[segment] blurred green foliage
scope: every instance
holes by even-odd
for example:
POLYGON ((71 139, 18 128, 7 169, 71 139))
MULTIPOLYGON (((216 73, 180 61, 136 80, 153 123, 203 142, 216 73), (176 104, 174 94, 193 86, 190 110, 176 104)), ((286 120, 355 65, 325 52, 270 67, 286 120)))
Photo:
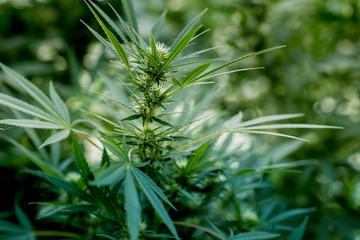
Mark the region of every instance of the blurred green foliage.
MULTIPOLYGON (((220 89, 215 108, 226 110, 230 116, 242 111, 245 119, 272 114, 305 112, 307 122, 322 124, 333 124, 344 126, 344 130, 338 132, 321 131, 307 136, 312 142, 304 145, 289 156, 289 160, 314 158, 319 160, 320 165, 305 167, 301 176, 288 174, 271 174, 267 177, 277 186, 278 199, 287 199, 294 207, 317 207, 318 211, 310 219, 305 239, 353 239, 353 234, 360 231, 360 147, 360 37, 360 2, 356 0, 218 0, 156 0, 150 1, 141 0, 135 1, 141 26, 150 26, 160 15, 164 9, 169 9, 162 41, 169 43, 191 17, 208 8, 202 22, 205 28, 211 28, 200 41, 198 45, 208 47, 223 45, 209 54, 213 57, 220 56, 227 59, 232 59, 243 54, 285 44, 287 48, 260 56, 247 62, 247 66, 267 66, 264 70, 235 73, 226 77, 219 85, 220 89)), ((94 68, 94 59, 103 56, 104 52, 94 43, 95 39, 80 21, 82 19, 95 29, 100 29, 83 2, 79 0, 15 0, 0 2, 0 60, 28 76, 35 76, 32 80, 41 84, 43 80, 52 79, 62 84, 62 88, 69 89, 79 83, 78 79, 86 81, 82 70, 94 68)), ((4 149, 1 153, 1 165, 10 165, 21 158, 8 155, 4 149)), ((20 182, 25 181, 16 175, 12 177, 17 184, 11 195, 27 188, 20 182)), ((1 171, 1 182, 6 181, 13 176, 4 175, 7 170, 4 167, 1 171)), ((97 1, 105 9, 108 2, 120 6, 119 1, 97 1)), ((58 90, 70 97, 72 91, 58 90)), ((12 203, 13 197, 9 196, 8 203, 12 203)), ((303 130, 296 134, 306 134, 303 130)), ((267 141, 275 141, 272 137, 267 141)), ((2 143, 5 150, 7 145, 2 143)))

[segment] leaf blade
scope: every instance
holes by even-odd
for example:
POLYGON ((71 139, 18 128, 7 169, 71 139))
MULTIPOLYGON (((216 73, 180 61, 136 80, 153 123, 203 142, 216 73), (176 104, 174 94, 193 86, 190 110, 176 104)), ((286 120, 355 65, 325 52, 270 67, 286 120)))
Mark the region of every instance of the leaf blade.
POLYGON ((172 50, 169 55, 161 66, 159 72, 161 72, 169 65, 171 61, 175 59, 175 57, 181 53, 191 40, 195 34, 201 26, 202 25, 200 25, 188 33, 182 38, 181 38, 177 44, 172 50))
POLYGON ((115 36, 105 25, 99 17, 91 6, 86 2, 86 3, 98 22, 102 28, 109 39, 111 43, 114 47, 117 53, 131 76, 133 76, 131 71, 130 71, 128 59, 126 54, 124 50, 119 42, 115 36))
POLYGON ((208 9, 205 9, 193 19, 190 22, 180 33, 176 38, 170 48, 170 51, 172 51, 175 47, 185 35, 187 35, 195 26, 198 22, 202 16, 207 10, 208 9))
POLYGON ((188 161, 184 171, 184 174, 188 174, 186 173, 193 171, 191 170, 197 166, 196 164, 194 167, 194 164, 200 160, 204 154, 208 147, 208 146, 212 140, 211 138, 210 140, 209 140, 200 146, 195 150, 194 154, 188 161))
POLYGON ((301 113, 297 113, 295 114, 288 114, 270 115, 261 117, 240 123, 241 128, 242 127, 245 127, 267 122, 285 120, 295 118, 302 117, 305 115, 301 113))
MULTIPOLYGON (((143 181, 137 171, 131 171, 133 172, 138 184, 153 207, 165 224, 172 234, 177 238, 179 238, 175 227, 170 217, 166 211, 163 204, 146 181, 143 181)), ((137 169, 135 168, 131 168, 131 170, 137 169)))
POLYGON ((129 22, 130 22, 130 26, 137 32, 139 32, 138 27, 137 19, 132 0, 122 0, 123 5, 124 7, 125 13, 129 22))
POLYGON ((55 116, 59 116, 57 114, 54 106, 48 97, 37 87, 28 80, 10 68, 0 62, 0 66, 4 71, 7 74, 14 80, 15 80, 18 85, 24 90, 35 100, 41 105, 55 116))
POLYGON ((64 127, 57 124, 37 120, 25 119, 2 119, 4 120, 0 120, 0 124, 4 124, 9 125, 20 127, 34 128, 43 129, 60 129, 64 128, 64 127))
POLYGON ((96 179, 90 182, 91 185, 102 186, 113 184, 115 184, 122 179, 122 177, 124 174, 125 168, 124 164, 116 163, 107 168, 97 176, 94 178, 96 179))
POLYGON ((306 227, 309 217, 306 217, 302 223, 291 233, 288 239, 289 240, 299 240, 303 239, 303 237, 306 227))
POLYGON ((141 208, 137 191, 132 174, 130 169, 128 168, 125 181, 124 183, 125 185, 124 191, 125 195, 125 208, 126 212, 127 224, 128 227, 131 240, 135 240, 138 239, 139 234, 140 230, 140 226, 141 208))
POLYGON ((268 232, 257 231, 253 232, 247 232, 238 234, 228 239, 231 240, 262 240, 275 238, 280 236, 280 234, 270 233, 268 232))
POLYGON ((155 39, 158 39, 164 24, 167 12, 167 10, 165 10, 157 21, 154 25, 151 30, 151 33, 155 39))
POLYGON ((59 112, 62 117, 69 126, 70 124, 70 116, 69 111, 66 105, 62 99, 60 97, 56 91, 54 87, 52 82, 50 82, 50 87, 49 85, 50 91, 50 97, 55 107, 59 112))
POLYGON ((227 67, 241 61, 251 57, 257 56, 261 54, 263 54, 270 51, 285 47, 284 44, 283 46, 279 46, 262 50, 254 53, 248 54, 239 58, 228 62, 206 73, 205 73, 197 78, 195 81, 206 77, 227 67))
POLYGON ((158 196, 175 210, 177 209, 173 206, 173 205, 161 190, 156 184, 153 180, 140 170, 136 168, 132 168, 132 170, 136 172, 139 179, 140 179, 147 183, 151 188, 158 196))
POLYGON ((44 143, 40 145, 39 149, 51 144, 61 141, 65 139, 70 135, 70 131, 69 129, 65 129, 49 137, 44 143))
POLYGON ((36 117, 41 118, 45 120, 56 122, 57 121, 53 117, 42 110, 21 100, 15 98, 5 94, 0 93, 0 105, 1 105, 20 111, 33 116, 36 117))
POLYGON ((85 192, 77 186, 75 184, 65 181, 60 178, 55 177, 39 171, 27 170, 24 171, 26 172, 39 177, 49 182, 58 187, 63 189, 69 193, 73 195, 91 203, 95 203, 96 201, 93 197, 93 196, 85 192))
POLYGON ((87 182, 94 179, 93 175, 86 160, 82 149, 73 131, 71 131, 72 141, 73 139, 73 145, 75 160, 76 165, 84 181, 87 182))
POLYGON ((24 229, 31 231, 33 228, 31 223, 29 219, 24 212, 20 207, 18 203, 16 203, 15 206, 15 212, 17 217, 19 221, 19 222, 24 229))

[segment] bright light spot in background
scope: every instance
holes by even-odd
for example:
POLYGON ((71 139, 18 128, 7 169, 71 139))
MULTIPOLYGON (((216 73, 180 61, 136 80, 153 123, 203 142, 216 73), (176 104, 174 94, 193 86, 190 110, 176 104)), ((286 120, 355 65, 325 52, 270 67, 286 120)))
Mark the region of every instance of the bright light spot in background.
POLYGON ((321 100, 320 104, 320 108, 322 112, 326 113, 330 113, 330 112, 334 111, 334 110, 336 106, 336 100, 334 98, 330 97, 325 97, 325 98, 321 100))
POLYGON ((256 212, 252 210, 248 209, 246 209, 245 212, 244 211, 242 218, 243 216, 244 221, 251 221, 258 222, 259 220, 259 218, 256 212))
POLYGON ((54 60, 54 65, 53 63, 54 68, 58 71, 62 71, 66 70, 67 66, 67 64, 65 58, 61 56, 57 56, 54 60))
POLYGON ((101 57, 103 52, 103 48, 101 43, 92 43, 88 48, 87 54, 84 56, 84 60, 83 61, 86 68, 91 69, 96 66, 97 62, 98 62, 100 57, 101 57))
MULTIPOLYGON (((221 148, 225 141, 228 137, 232 137, 231 138, 230 144, 225 148, 226 153, 236 150, 237 151, 242 151, 250 149, 252 142, 252 137, 248 135, 237 133, 225 133, 220 136, 215 145, 214 148, 217 149, 221 148)), ((236 165, 233 166, 236 167, 236 165)))
POLYGON ((245 81, 241 84, 241 89, 240 89, 242 97, 249 100, 255 99, 267 92, 269 89, 269 83, 267 79, 263 77, 259 77, 259 78, 253 80, 245 81))
POLYGON ((359 182, 354 185, 354 189, 352 195, 353 193, 353 200, 356 207, 360 207, 360 184, 359 182))
POLYGON ((90 72, 84 71, 83 70, 80 74, 79 81, 81 87, 85 89, 89 88, 89 87, 91 83, 91 77, 89 73, 90 72))
POLYGON ((170 2, 167 6, 167 8, 171 11, 180 11, 184 6, 184 1, 180 0, 174 0, 170 2))
POLYGON ((344 39, 338 42, 336 46, 336 50, 345 55, 353 55, 356 50, 356 49, 353 43, 348 39, 344 39))
POLYGON ((360 152, 353 154, 348 158, 348 163, 356 170, 360 172, 360 152))
MULTIPOLYGON (((86 141, 84 143, 84 151, 85 157, 90 167, 100 163, 102 158, 102 152, 92 144, 90 142, 86 141)), ((96 138, 94 137, 90 137, 91 141, 93 141, 97 146, 101 146, 102 145, 100 141, 96 138)))
POLYGON ((57 53, 57 51, 54 45, 49 42, 46 41, 40 45, 36 51, 36 54, 38 58, 42 61, 49 61, 53 60, 57 53))

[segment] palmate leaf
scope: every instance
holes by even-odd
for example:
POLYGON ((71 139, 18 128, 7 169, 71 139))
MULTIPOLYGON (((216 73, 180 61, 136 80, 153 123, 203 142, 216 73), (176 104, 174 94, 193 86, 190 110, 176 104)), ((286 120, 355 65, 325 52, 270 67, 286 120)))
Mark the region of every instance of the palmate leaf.
POLYGON ((125 185, 124 189, 125 199, 125 207, 127 222, 128 229, 130 236, 131 240, 135 240, 138 239, 140 228, 141 208, 137 191, 132 174, 131 170, 128 167, 124 184, 125 185))
POLYGON ((195 34, 201 27, 201 25, 191 31, 187 33, 184 37, 180 39, 176 46, 172 49, 169 55, 161 66, 159 72, 162 72, 175 58, 177 56, 180 54, 192 39, 195 34))
POLYGON ((247 130, 243 131, 239 130, 240 131, 232 131, 230 132, 244 133, 257 134, 266 135, 270 135, 282 137, 298 140, 302 141, 309 142, 309 140, 297 137, 291 135, 278 133, 274 132, 264 131, 251 131, 247 130))
POLYGON ((64 119, 67 125, 71 125, 71 121, 69 111, 66 105, 62 99, 60 97, 56 91, 54 87, 52 82, 50 82, 50 97, 56 109, 59 113, 62 118, 63 119, 64 119))
POLYGON ((186 85, 191 85, 200 84, 207 80, 221 76, 231 74, 231 73, 247 71, 254 70, 264 69, 264 67, 253 67, 251 68, 243 68, 230 71, 223 72, 215 74, 214 74, 201 78, 193 79, 195 80, 188 82, 190 83, 186 85))
POLYGON ((41 119, 50 121, 54 122, 58 121, 55 119, 50 115, 42 110, 36 107, 16 98, 0 93, 0 105, 2 105, 22 112, 31 115, 35 117, 41 118, 41 119))
POLYGON ((96 234, 96 236, 99 236, 104 237, 110 240, 118 240, 118 238, 111 236, 107 234, 96 234))
POLYGON ((115 31, 120 37, 121 39, 124 43, 128 43, 128 41, 127 39, 120 29, 112 19, 100 8, 93 2, 91 1, 89 1, 90 3, 96 10, 106 21, 115 31))
POLYGON ((24 171, 26 172, 39 177, 49 182, 58 187, 63 189, 70 194, 80 198, 81 199, 87 201, 91 203, 96 203, 96 201, 93 196, 87 193, 74 184, 63 180, 59 178, 49 175, 40 171, 26 170, 24 171))
POLYGON ((257 169, 248 169, 242 170, 236 173, 234 176, 239 176, 248 174, 259 173, 266 173, 271 172, 275 170, 278 171, 282 171, 282 169, 285 169, 285 171, 290 168, 294 168, 302 166, 318 165, 319 164, 318 161, 314 160, 301 160, 299 161, 294 161, 286 163, 271 164, 266 166, 255 168, 257 169))
POLYGON ((184 37, 186 35, 191 31, 193 30, 193 29, 197 24, 201 17, 207 10, 206 8, 204 11, 203 11, 198 15, 191 21, 190 22, 180 33, 176 38, 171 46, 169 51, 172 51, 184 37))
POLYGON ((57 124, 41 121, 37 120, 25 119, 2 119, 4 120, 0 120, 0 124, 5 124, 20 127, 36 128, 41 129, 61 129, 65 127, 57 124))
POLYGON ((157 21, 154 25, 151 30, 151 33, 156 40, 158 39, 164 24, 166 15, 167 14, 167 10, 165 10, 157 21))
POLYGON ((210 139, 195 150, 194 155, 191 156, 187 163, 183 174, 185 175, 190 172, 198 166, 199 161, 203 156, 211 141, 211 139, 210 139))
POLYGON ((296 113, 298 114, 288 114, 270 115, 254 119, 241 123, 239 123, 239 127, 244 127, 256 125, 262 123, 270 122, 275 121, 290 119, 295 118, 302 117, 305 115, 301 113, 296 113))
MULTIPOLYGON (((41 129, 61 129, 68 128, 71 124, 70 114, 66 105, 56 91, 52 83, 50 83, 50 99, 39 89, 29 81, 11 69, 0 63, 0 65, 6 73, 12 77, 17 83, 19 85, 34 99, 45 109, 43 110, 38 108, 25 102, 9 96, 0 93, 0 104, 21 112, 26 113, 42 120, 22 119, 20 113, 13 112, 19 119, 4 119, 0 120, 0 124, 5 124, 19 127, 41 129)), ((45 146, 65 139, 69 134, 69 130, 64 130, 52 136, 51 136, 42 144, 38 144, 41 148, 45 146)), ((29 136, 36 141, 33 143, 37 143, 36 139, 34 134, 28 131, 31 135, 29 136)))
POLYGON ((205 73, 194 80, 193 82, 199 81, 221 70, 238 62, 245 60, 245 59, 260 55, 270 51, 285 47, 286 46, 279 46, 271 48, 270 48, 259 51, 254 53, 248 54, 239 58, 228 62, 210 71, 205 73))
POLYGON ((86 182, 87 182, 94 179, 93 175, 86 160, 82 149, 73 131, 71 131, 71 134, 73 142, 74 154, 75 158, 75 162, 83 180, 86 182))
POLYGON ((110 159, 107 152, 106 148, 104 146, 103 151, 101 162, 101 166, 108 166, 110 163, 110 159))
POLYGON ((46 207, 41 208, 40 212, 37 215, 37 219, 42 219, 52 217, 54 218, 59 216, 58 215, 73 213, 82 212, 87 213, 91 212, 95 212, 98 208, 95 206, 91 204, 83 204, 74 205, 58 202, 37 202, 31 204, 37 204, 45 206, 46 207))
POLYGON ((146 46, 146 44, 137 33, 136 31, 131 29, 132 28, 128 26, 119 14, 110 3, 109 6, 110 6, 117 17, 125 31, 130 38, 136 46, 140 46, 141 45, 146 46))
POLYGON ((289 240, 299 240, 303 239, 303 237, 306 227, 307 223, 309 218, 307 216, 302 223, 292 232, 288 239, 289 240))
POLYGON ((129 161, 127 154, 121 149, 118 146, 111 142, 103 140, 100 140, 103 145, 113 154, 121 159, 122 161, 127 162, 129 161))
POLYGON ((90 31, 108 50, 112 53, 113 53, 113 55, 119 59, 121 59, 119 55, 111 44, 111 43, 106 40, 99 34, 84 22, 82 21, 81 21, 90 31))
MULTIPOLYGON (((136 176, 140 179, 148 184, 155 193, 164 201, 174 209, 176 210, 176 209, 171 203, 165 195, 152 179, 145 174, 143 172, 136 168, 132 168, 133 171, 136 172, 136 175, 134 174, 136 176)), ((147 164, 146 162, 145 164, 147 164)))
MULTIPOLYGON (((157 52, 156 43, 153 35, 151 34, 150 33, 150 37, 151 53, 153 58, 156 58, 157 56, 157 52)), ((152 65, 155 65, 157 68, 157 63, 158 62, 154 61, 155 64, 152 65)), ((151 57, 148 59, 152 59, 151 57)))
POLYGON ((316 211, 316 208, 301 208, 297 209, 293 209, 284 211, 277 214, 270 219, 269 222, 274 223, 275 223, 297 216, 305 214, 308 214, 313 212, 316 211))
POLYGON ((269 232, 255 231, 256 232, 251 232, 241 233, 229 238, 229 240, 263 240, 276 238, 280 236, 280 234, 270 233, 269 232))
POLYGON ((0 232, 5 232, 16 233, 20 233, 24 232, 24 229, 10 222, 2 220, 0 220, 0 232))
POLYGON ((239 130, 243 129, 248 130, 267 129, 294 129, 298 128, 313 129, 341 129, 344 127, 333 126, 325 125, 307 124, 272 124, 270 125, 264 125, 247 127, 243 128, 239 128, 239 130))
POLYGON ((6 74, 8 74, 17 84, 35 100, 42 106, 49 111, 52 115, 57 116, 58 116, 56 109, 54 105, 48 97, 38 88, 28 80, 22 76, 0 62, 0 65, 6 74))
POLYGON ((93 14, 102 28, 109 39, 111 43, 114 47, 117 53, 128 71, 133 78, 133 75, 131 71, 129 66, 129 62, 126 54, 123 48, 115 36, 105 25, 93 9, 87 2, 86 3, 93 14))
POLYGON ((21 226, 25 229, 31 231, 33 228, 31 223, 29 219, 20 207, 18 203, 16 203, 15 206, 15 213, 18 220, 21 226))
POLYGON ((170 231, 176 238, 179 238, 175 227, 164 206, 160 200, 155 193, 151 185, 147 181, 143 179, 141 174, 139 174, 140 170, 136 171, 138 170, 135 168, 130 168, 132 171, 139 186, 142 190, 147 198, 150 202, 153 207, 170 231))
MULTIPOLYGON (((32 231, 32 226, 29 230, 27 227, 29 226, 24 227, 23 224, 25 223, 21 222, 20 224, 22 224, 22 228, 8 221, 0 220, 0 239, 5 240, 19 240, 17 239, 26 240, 35 240, 36 238, 32 231)), ((21 213, 18 211, 21 211, 22 217, 28 218, 27 217, 22 211, 19 207, 15 210, 17 214, 21 213)))
POLYGON ((122 217, 122 212, 118 211, 119 207, 117 201, 108 197, 104 191, 100 188, 90 185, 91 181, 94 180, 94 177, 85 158, 84 153, 74 133, 71 131, 73 142, 75 161, 77 168, 80 173, 82 179, 85 183, 87 187, 90 191, 92 196, 96 199, 96 205, 103 209, 107 215, 111 215, 116 221, 121 221, 122 217))
POLYGON ((65 130, 60 131, 56 133, 55 134, 50 136, 43 144, 41 144, 39 148, 42 148, 48 145, 61 141, 66 138, 70 135, 70 131, 69 129, 65 129, 65 130))
POLYGON ((19 143, 13 139, 3 134, 0 134, 0 138, 1 137, 13 144, 16 147, 23 153, 37 166, 43 171, 48 174, 54 176, 61 176, 61 172, 57 169, 50 165, 49 164, 49 163, 45 161, 36 154, 19 143))
MULTIPOLYGON (((39 146, 41 145, 43 141, 40 139, 39 135, 35 129, 31 128, 24 128, 24 130, 35 146, 39 146)), ((41 155, 41 157, 47 161, 51 161, 49 160, 54 158, 50 158, 49 154, 48 153, 45 149, 40 149, 39 147, 39 152, 41 155)), ((12 111, 16 118, 20 119, 24 118, 24 116, 21 112, 13 110, 14 111, 12 111)))
POLYGON ((125 175, 125 165, 122 163, 116 163, 107 168, 97 176, 94 178, 96 179, 90 182, 91 185, 102 186, 108 185, 115 184, 121 180, 125 175))
POLYGON ((126 16, 129 22, 130 22, 130 26, 137 32, 139 32, 138 29, 137 19, 133 4, 132 0, 122 0, 122 2, 126 16))
POLYGON ((213 63, 211 62, 200 65, 188 73, 184 79, 181 85, 184 86, 193 79, 199 75, 207 69, 213 63))
POLYGON ((225 130, 211 134, 209 135, 193 141, 179 148, 178 150, 182 150, 192 145, 200 142, 209 138, 221 135, 225 133, 238 133, 243 134, 247 133, 260 134, 271 135, 289 138, 304 141, 308 141, 308 140, 290 135, 273 132, 265 131, 260 130, 273 129, 294 129, 298 128, 305 129, 343 129, 343 127, 326 125, 308 124, 279 124, 259 125, 255 125, 257 124, 274 121, 279 121, 281 120, 294 118, 299 117, 304 115, 300 114, 283 114, 281 115, 273 115, 267 116, 237 124, 232 121, 231 126, 226 126, 230 124, 226 122, 225 126, 225 130))

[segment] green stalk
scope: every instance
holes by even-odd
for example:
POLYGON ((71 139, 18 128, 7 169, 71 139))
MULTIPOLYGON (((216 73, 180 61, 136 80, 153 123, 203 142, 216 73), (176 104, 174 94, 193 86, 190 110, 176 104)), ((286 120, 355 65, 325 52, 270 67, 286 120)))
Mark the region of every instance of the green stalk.
POLYGON ((177 221, 172 222, 176 225, 179 225, 189 227, 195 228, 211 234, 211 235, 215 236, 220 239, 223 240, 227 240, 224 237, 217 233, 211 230, 204 227, 189 223, 177 221))

